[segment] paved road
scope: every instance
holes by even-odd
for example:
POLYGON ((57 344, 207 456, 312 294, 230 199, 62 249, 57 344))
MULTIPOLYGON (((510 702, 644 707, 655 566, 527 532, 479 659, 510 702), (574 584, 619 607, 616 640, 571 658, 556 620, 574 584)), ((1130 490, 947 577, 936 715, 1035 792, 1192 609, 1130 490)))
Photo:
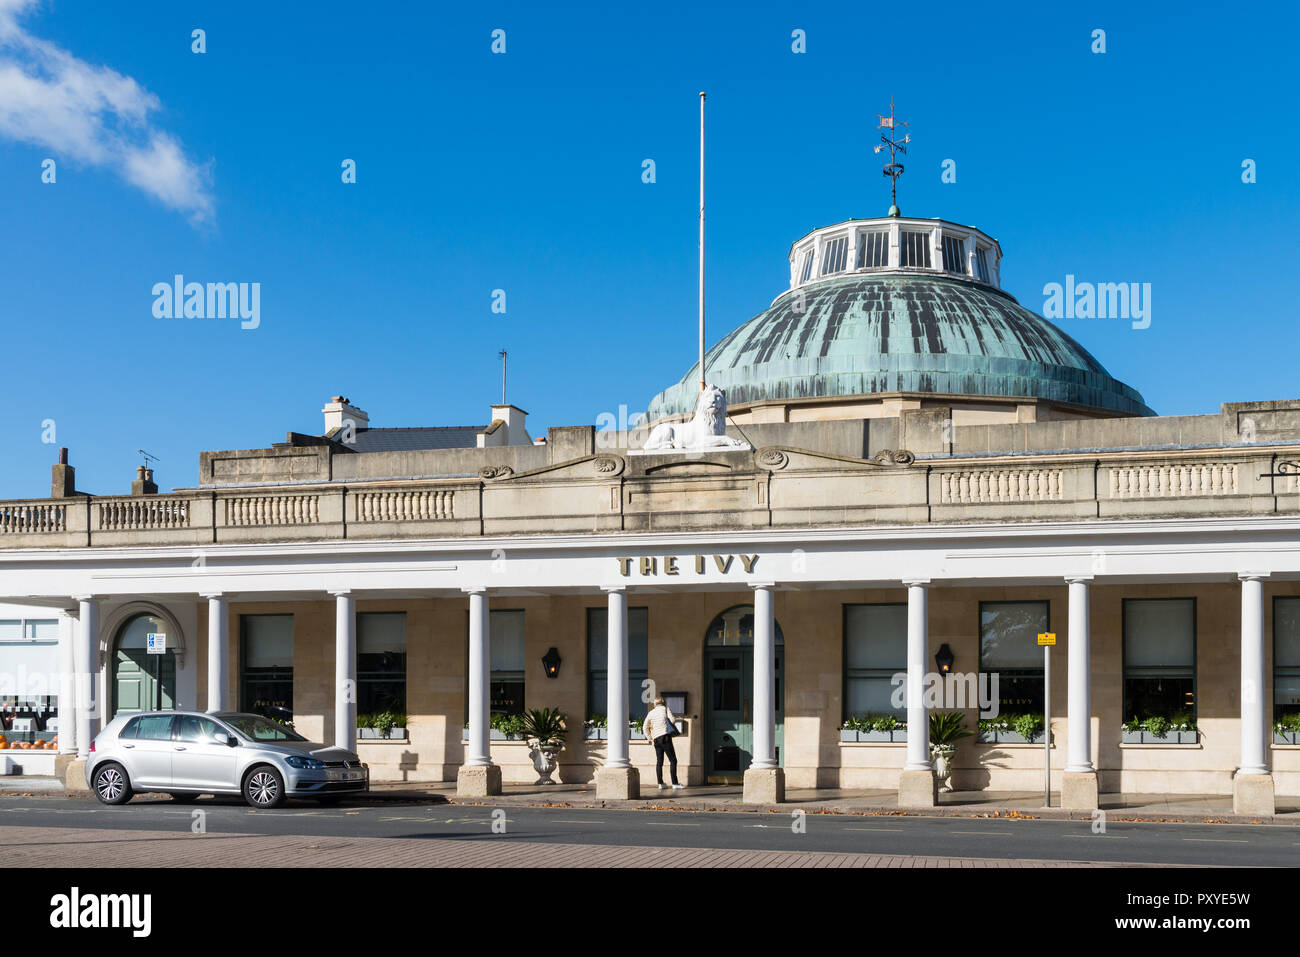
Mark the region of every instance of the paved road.
MULTIPOLYGON (((451 848, 477 847, 484 863, 510 863, 510 846, 553 864, 580 847, 597 848, 610 859, 599 865, 650 863, 653 848, 748 852, 748 858, 730 858, 729 865, 763 862, 761 855, 820 855, 815 867, 864 863, 860 860, 831 862, 824 856, 878 858, 871 866, 907 858, 941 861, 957 858, 994 864, 1069 862, 1137 864, 1294 866, 1300 862, 1300 830, 1293 827, 1112 822, 1098 835, 1089 822, 1034 820, 837 815, 805 815, 803 833, 794 831, 792 815, 714 812, 670 812, 389 803, 325 808, 304 804, 268 811, 255 811, 232 799, 207 799, 184 807, 164 798, 137 798, 125 807, 108 808, 88 798, 0 798, 0 856, 40 863, 88 866, 105 855, 119 865, 127 862, 111 848, 115 840, 155 849, 160 864, 173 852, 188 858, 173 863, 244 863, 211 855, 242 857, 252 848, 311 848, 315 837, 318 849, 343 851, 336 841, 349 838, 358 857, 384 856, 383 843, 406 863, 453 863, 451 848), (200 811, 208 846, 202 861, 193 859, 195 811, 200 811)), ((799 861, 773 858, 769 863, 791 867, 799 861)), ((325 860, 285 860, 289 864, 325 864, 325 860)))

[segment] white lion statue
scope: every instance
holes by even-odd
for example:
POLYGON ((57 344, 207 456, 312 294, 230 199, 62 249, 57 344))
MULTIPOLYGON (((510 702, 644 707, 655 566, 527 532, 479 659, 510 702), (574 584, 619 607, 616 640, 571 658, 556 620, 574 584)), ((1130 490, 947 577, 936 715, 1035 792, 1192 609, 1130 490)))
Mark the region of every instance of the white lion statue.
POLYGON ((752 449, 748 443, 728 437, 725 433, 726 421, 726 397, 722 389, 708 384, 700 393, 693 419, 685 423, 661 423, 652 430, 644 446, 645 451, 679 450, 688 451, 742 449, 752 449))

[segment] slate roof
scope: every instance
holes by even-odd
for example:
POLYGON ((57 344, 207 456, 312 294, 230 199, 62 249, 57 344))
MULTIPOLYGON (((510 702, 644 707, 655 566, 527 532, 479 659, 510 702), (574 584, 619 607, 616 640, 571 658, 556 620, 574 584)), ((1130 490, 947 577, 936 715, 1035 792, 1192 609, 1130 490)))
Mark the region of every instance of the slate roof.
MULTIPOLYGON (((1155 415, 1136 390, 1113 378, 1087 350, 1055 325, 1018 304, 1009 294, 983 284, 935 275, 861 274, 814 283, 789 292, 713 346, 706 355, 708 381, 724 390, 731 405, 770 399, 841 396, 893 392, 1036 398, 1079 404, 1131 415, 1155 415)), ((647 409, 650 420, 693 410, 698 389, 698 362, 679 382, 654 398, 647 409)))
POLYGON ((350 443, 348 447, 354 451, 362 453, 470 448, 476 447, 478 433, 484 430, 487 426, 447 426, 443 427, 405 428, 372 428, 356 430, 354 443, 350 443))

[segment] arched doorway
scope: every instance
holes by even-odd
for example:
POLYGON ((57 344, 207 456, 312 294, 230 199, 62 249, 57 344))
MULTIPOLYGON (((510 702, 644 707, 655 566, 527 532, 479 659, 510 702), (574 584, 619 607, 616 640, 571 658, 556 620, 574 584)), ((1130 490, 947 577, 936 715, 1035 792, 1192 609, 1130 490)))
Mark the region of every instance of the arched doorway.
POLYGON ((121 625, 114 639, 112 657, 113 714, 174 708, 176 685, 176 661, 174 647, 179 635, 168 635, 169 627, 161 617, 146 613, 135 615, 121 625), (148 654, 147 637, 150 633, 166 635, 166 651, 161 654, 148 654))
MULTIPOLYGON (((706 633, 704 661, 705 717, 705 777, 709 783, 740 783, 752 760, 753 736, 753 605, 745 604, 728 608, 714 618, 706 633)), ((784 723, 783 686, 784 642, 781 626, 775 623, 775 741, 778 764, 783 766, 783 727, 784 723)))

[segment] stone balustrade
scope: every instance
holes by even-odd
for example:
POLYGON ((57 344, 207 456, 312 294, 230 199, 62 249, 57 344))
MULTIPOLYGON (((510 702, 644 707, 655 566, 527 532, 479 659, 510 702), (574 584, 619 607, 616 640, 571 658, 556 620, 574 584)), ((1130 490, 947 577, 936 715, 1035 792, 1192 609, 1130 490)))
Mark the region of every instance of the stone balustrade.
POLYGON ((184 498, 169 496, 163 497, 143 496, 95 500, 94 507, 97 529, 111 531, 122 531, 185 528, 190 526, 190 503, 184 498))
POLYGON ((202 544, 351 539, 449 538, 511 534, 560 534, 725 527, 782 527, 1203 516, 1300 512, 1296 475, 1275 473, 1278 456, 1268 449, 1133 455, 1042 455, 1000 456, 977 460, 937 456, 918 460, 903 452, 867 461, 780 446, 754 451, 727 451, 694 458, 670 455, 596 455, 518 473, 509 468, 486 469, 478 476, 393 482, 307 484, 302 486, 199 490, 155 496, 96 497, 0 502, 0 548, 202 544))
POLYGON ((0 536, 11 535, 24 535, 66 531, 66 513, 65 504, 47 502, 16 502, 0 503, 0 536))
POLYGON ((946 504, 958 503, 1013 502, 1033 502, 1063 499, 1063 473, 1061 469, 984 469, 980 470, 945 472, 940 475, 941 503, 946 504))
POLYGON ((1109 495, 1113 498, 1137 498, 1235 495, 1239 493, 1237 464, 1219 462, 1215 463, 1175 464, 1160 464, 1113 467, 1108 470, 1109 495))

